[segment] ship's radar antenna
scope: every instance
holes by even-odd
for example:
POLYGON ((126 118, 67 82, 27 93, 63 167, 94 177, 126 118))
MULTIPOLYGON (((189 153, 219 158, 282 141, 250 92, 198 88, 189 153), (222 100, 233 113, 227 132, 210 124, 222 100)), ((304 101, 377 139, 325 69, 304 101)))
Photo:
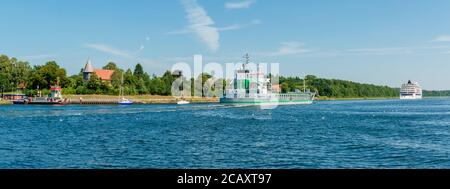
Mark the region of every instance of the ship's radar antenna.
POLYGON ((250 62, 250 58, 248 53, 246 53, 243 58, 245 58, 246 62, 245 64, 249 64, 250 62))
POLYGON ((250 63, 250 58, 248 53, 246 53, 243 57, 245 60, 245 62, 243 66, 244 70, 245 70, 246 65, 250 63))

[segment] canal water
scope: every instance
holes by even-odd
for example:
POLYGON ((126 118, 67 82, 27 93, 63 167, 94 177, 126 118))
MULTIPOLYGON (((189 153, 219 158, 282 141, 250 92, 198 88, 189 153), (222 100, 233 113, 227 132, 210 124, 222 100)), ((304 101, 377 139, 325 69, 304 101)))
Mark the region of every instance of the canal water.
POLYGON ((253 107, 234 107, 217 104, 167 105, 144 105, 122 106, 115 105, 81 106, 77 105, 61 106, 31 106, 24 105, 0 106, 0 168, 450 168, 450 99, 425 99, 416 101, 384 100, 352 101, 320 101, 311 105, 289 106, 281 106, 272 110, 265 110, 253 107))

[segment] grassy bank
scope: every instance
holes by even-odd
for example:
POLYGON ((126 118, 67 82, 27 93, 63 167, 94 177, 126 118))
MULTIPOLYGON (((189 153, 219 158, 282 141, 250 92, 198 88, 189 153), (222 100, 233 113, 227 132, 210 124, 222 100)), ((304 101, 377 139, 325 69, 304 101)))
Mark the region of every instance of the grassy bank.
POLYGON ((400 97, 330 97, 323 96, 319 97, 316 97, 316 100, 380 100, 393 99, 397 99, 400 97))
MULTIPOLYGON (((176 103, 181 99, 170 96, 148 95, 130 95, 128 96, 124 96, 128 99, 130 99, 137 103, 150 104, 171 104, 176 103)), ((64 95, 64 97, 73 100, 71 101, 78 100, 81 98, 84 100, 112 100, 119 99, 119 96, 108 95, 64 95)), ((377 100, 392 99, 396 99, 399 97, 368 97, 364 98, 350 97, 341 97, 337 98, 331 97, 325 97, 318 97, 315 99, 321 101, 324 100, 377 100)), ((193 103, 216 103, 220 100, 217 98, 203 98, 196 97, 192 98, 187 98, 183 99, 193 103)))
MULTIPOLYGON (((169 96, 147 95, 134 95, 130 96, 125 96, 125 98, 130 99, 137 103, 148 104, 172 104, 177 103, 177 102, 182 99, 169 96)), ((64 98, 67 98, 72 100, 73 101, 79 100, 81 98, 84 100, 112 100, 119 99, 119 97, 118 96, 106 95, 64 95, 64 98)), ((186 100, 192 103, 213 103, 218 102, 218 98, 202 98, 194 97, 192 98, 187 98, 183 99, 186 100)))
POLYGON ((10 105, 13 103, 10 101, 0 100, 0 105, 10 105))

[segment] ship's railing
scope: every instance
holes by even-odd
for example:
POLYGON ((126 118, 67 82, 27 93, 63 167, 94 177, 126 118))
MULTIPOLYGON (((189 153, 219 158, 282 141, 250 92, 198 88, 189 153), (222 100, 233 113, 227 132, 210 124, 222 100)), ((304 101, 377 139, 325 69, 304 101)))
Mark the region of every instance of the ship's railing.
POLYGON ((305 97, 312 98, 313 98, 314 94, 315 93, 289 93, 285 94, 274 94, 275 98, 286 99, 297 99, 299 98, 304 99, 305 97))

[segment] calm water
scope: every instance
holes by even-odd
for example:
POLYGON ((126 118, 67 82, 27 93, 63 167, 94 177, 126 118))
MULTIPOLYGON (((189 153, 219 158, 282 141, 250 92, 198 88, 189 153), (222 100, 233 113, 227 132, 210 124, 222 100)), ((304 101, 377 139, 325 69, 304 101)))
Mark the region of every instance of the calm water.
POLYGON ((372 101, 325 101, 306 106, 282 106, 274 110, 264 110, 248 107, 230 107, 219 105, 189 105, 185 106, 169 105, 101 106, 0 106, 0 168, 450 168, 450 99, 429 99, 418 101, 382 100, 372 101))

